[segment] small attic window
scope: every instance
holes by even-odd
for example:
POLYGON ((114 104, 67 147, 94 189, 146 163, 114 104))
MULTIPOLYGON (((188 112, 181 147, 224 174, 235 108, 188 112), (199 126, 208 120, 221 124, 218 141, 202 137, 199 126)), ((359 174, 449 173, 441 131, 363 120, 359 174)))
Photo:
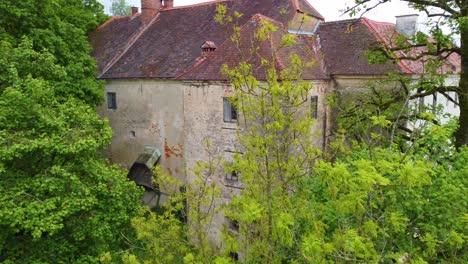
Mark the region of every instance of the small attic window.
POLYGON ((205 57, 212 52, 216 50, 217 47, 213 41, 205 41, 203 45, 201 47, 202 52, 202 56, 205 57))

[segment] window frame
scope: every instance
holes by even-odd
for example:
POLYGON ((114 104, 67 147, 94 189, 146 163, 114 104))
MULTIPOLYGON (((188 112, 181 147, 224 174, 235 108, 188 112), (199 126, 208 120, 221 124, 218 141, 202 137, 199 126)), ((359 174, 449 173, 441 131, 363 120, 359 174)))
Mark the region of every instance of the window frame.
POLYGON ((310 117, 314 119, 318 119, 318 105, 319 97, 316 95, 310 97, 311 103, 310 105, 311 109, 310 117))
POLYGON ((238 182, 239 180, 239 173, 236 171, 234 170, 227 172, 225 176, 226 180, 238 182))
POLYGON ((236 123, 238 120, 238 112, 234 105, 230 102, 230 97, 223 97, 223 121, 225 122, 232 123, 236 123))
POLYGON ((117 108, 117 96, 116 92, 107 92, 107 99, 106 97, 107 102, 107 106, 108 110, 116 110, 117 108))

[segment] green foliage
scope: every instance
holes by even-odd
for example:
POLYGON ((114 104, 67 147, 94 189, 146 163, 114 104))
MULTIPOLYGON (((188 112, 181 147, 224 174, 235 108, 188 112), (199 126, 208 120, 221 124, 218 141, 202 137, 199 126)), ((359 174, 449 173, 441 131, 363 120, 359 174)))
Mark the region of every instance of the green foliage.
MULTIPOLYGON (((466 175, 468 165, 459 163, 466 161, 467 149, 458 152, 429 154, 426 150, 433 148, 447 147, 447 139, 451 130, 445 130, 443 141, 429 142, 415 151, 403 152, 398 148, 390 147, 385 148, 379 147, 370 148, 366 145, 355 145, 352 151, 333 162, 319 162, 314 169, 313 177, 306 179, 303 190, 309 194, 308 205, 310 210, 314 209, 315 218, 318 223, 310 224, 301 249, 308 258, 326 259, 340 263, 351 261, 378 262, 387 263, 404 258, 408 261, 417 261, 452 263, 466 263, 467 233, 463 219, 468 201, 465 194, 467 183, 466 175), (317 230, 316 225, 325 227, 317 230)), ((422 138, 430 140, 430 132, 422 138)))
MULTIPOLYGON (((89 33, 106 20, 107 16, 103 14, 103 7, 96 0, 55 0, 39 1, 28 0, 22 1, 6 0, 0 2, 0 39, 4 41, 2 48, 6 45, 15 48, 20 44, 25 36, 31 41, 33 50, 39 52, 46 50, 52 55, 57 65, 63 68, 64 74, 58 78, 49 79, 54 82, 53 84, 57 97, 64 100, 71 96, 81 99, 92 105, 96 105, 102 101, 102 84, 95 81, 96 73, 96 61, 90 56, 91 49, 87 39, 89 33)), ((31 68, 37 73, 47 74, 47 68, 38 64, 35 69, 31 68)), ((10 84, 0 79, 0 88, 10 84)), ((19 61, 22 67, 27 67, 23 61, 19 61)), ((8 51, 2 49, 2 53, 8 55, 8 51)), ((40 76, 47 79, 49 76, 40 76)), ((28 74, 27 70, 23 74, 28 74)))
POLYGON ((117 16, 127 16, 131 14, 131 7, 127 2, 126 0, 120 0, 116 2, 114 2, 112 3, 110 11, 111 11, 112 15, 117 16))
MULTIPOLYGON (((398 76, 372 85, 367 93, 330 98, 329 103, 350 108, 339 122, 340 129, 330 147, 330 153, 324 153, 313 147, 311 130, 313 123, 306 103, 312 88, 311 84, 301 79, 301 73, 310 66, 310 62, 302 62, 297 55, 291 54, 287 68, 278 72, 275 62, 276 51, 264 57, 254 51, 264 41, 270 41, 279 28, 268 21, 262 21, 248 49, 252 53, 239 55, 260 63, 266 77, 260 80, 253 75, 254 67, 252 61, 245 60, 231 68, 226 65, 222 68, 234 90, 230 103, 239 111, 237 137, 241 146, 231 162, 225 162, 224 166, 212 155, 207 163, 199 163, 192 173, 194 179, 187 187, 187 192, 174 194, 175 203, 168 203, 164 212, 174 212, 173 206, 187 201, 188 222, 184 233, 172 232, 178 241, 184 241, 183 252, 167 247, 162 251, 151 250, 149 264, 166 255, 178 255, 177 263, 385 263, 467 263, 467 248, 468 199, 466 195, 468 168, 468 148, 454 148, 452 136, 457 126, 453 121, 441 127, 433 113, 420 113, 405 104, 411 99, 411 93, 400 90, 412 85, 428 90, 443 82, 444 76, 439 75, 413 83, 406 77, 398 76), (221 193, 213 178, 224 173, 236 171, 242 186, 239 194, 223 205, 215 203, 221 193), (219 244, 212 244, 210 224, 218 209, 237 226, 235 230, 226 226, 221 235, 219 244), (414 118, 426 120, 411 137, 410 143, 396 132, 397 126, 414 118), (231 258, 232 253, 239 253, 239 262, 231 258), (367 100, 370 92, 375 100, 367 100), (350 101, 343 104, 343 97, 350 101)), ((234 21, 224 5, 218 5, 217 21, 224 25, 234 21)), ((234 26, 232 40, 240 47, 242 42, 239 26, 234 26)), ((294 45, 294 37, 284 36, 279 44, 283 47, 294 45)), ((169 177, 158 177, 160 186, 175 181, 169 177)), ((157 220, 154 230, 165 221, 157 220)), ((178 227, 183 223, 175 221, 170 224, 178 227)), ((181 230, 166 225, 165 230, 181 230)), ((426 41, 425 36, 420 35, 418 41, 426 41)), ((127 263, 138 263, 135 257, 127 263)), ((431 65, 435 69, 438 64, 434 60, 431 65)), ((437 111, 436 107, 424 110, 437 111)), ((140 260, 149 260, 144 255, 140 260)))
MULTIPOLYGON (((184 186, 183 182, 163 172, 160 167, 154 168, 155 182, 165 194, 169 195, 169 199, 159 208, 158 213, 150 212, 145 216, 133 219, 132 224, 136 231, 138 237, 130 242, 131 247, 121 258, 122 262, 127 264, 136 263, 224 263, 222 257, 217 257, 219 251, 210 236, 214 212, 220 208, 220 189, 214 180, 215 176, 222 173, 222 160, 211 155, 207 162, 198 162, 195 167, 189 172, 193 177, 189 185, 184 186)), ((211 144, 207 143, 208 150, 211 144)), ((120 257, 114 255, 114 259, 120 257)))
MULTIPOLYGON (((425 23, 428 33, 418 32, 412 36, 401 34, 393 35, 390 41, 366 53, 370 63, 383 63, 389 60, 395 63, 406 63, 411 64, 416 61, 423 65, 421 72, 417 72, 419 79, 415 85, 406 84, 404 88, 399 92, 390 96, 385 100, 379 102, 380 97, 368 99, 385 111, 389 104, 399 103, 431 95, 444 96, 454 102, 453 98, 449 96, 449 91, 458 95, 457 105, 460 109, 460 114, 458 118, 459 126, 455 135, 456 146, 466 146, 468 142, 468 87, 468 76, 465 62, 468 55, 468 48, 466 44, 468 40, 468 32, 467 21, 468 7, 464 1, 456 1, 452 0, 444 1, 430 0, 426 1, 412 0, 402 0, 418 12, 424 12, 429 18, 425 23), (455 73, 457 63, 447 62, 447 58, 455 59, 458 57, 462 63, 458 73, 460 78, 458 84, 453 84, 444 81, 448 74, 455 73)), ((356 0, 352 6, 347 7, 344 11, 352 16, 361 15, 376 8, 384 7, 385 3, 391 1, 363 0, 356 0)), ((406 136, 407 140, 418 134, 406 129, 406 136)), ((427 120, 424 116, 412 115, 412 119, 427 120)), ((400 116, 393 121, 397 123, 402 121, 400 116)))
POLYGON ((126 172, 110 164, 102 157, 101 152, 111 140, 112 132, 107 121, 101 119, 93 108, 102 96, 101 84, 95 81, 95 62, 89 54, 90 48, 86 40, 88 32, 100 23, 102 7, 93 1, 1 1, 0 6, 0 85, 0 231, 0 261, 10 263, 97 263, 98 257, 107 252, 126 248, 126 237, 133 237, 134 231, 130 225, 130 219, 141 214, 139 198, 142 193, 135 185, 126 179, 126 172))
MULTIPOLYGON (((137 237, 136 244, 132 245, 130 253, 126 253, 122 255, 122 262, 127 264, 136 263, 142 263, 138 260, 144 261, 144 263, 184 263, 184 259, 190 252, 190 248, 186 238, 186 226, 177 218, 172 210, 168 210, 159 215, 149 211, 147 216, 136 218, 132 220, 132 225, 137 231, 137 237)), ((168 204, 165 209, 170 209, 168 204)), ((175 205, 171 203, 170 206, 175 205)))
MULTIPOLYGON (((96 256, 101 252, 120 245, 123 241, 121 233, 131 233, 128 226, 130 218, 138 212, 138 198, 141 193, 133 184, 127 181, 124 172, 110 165, 100 157, 99 151, 110 142, 112 133, 106 121, 101 120, 91 107, 76 99, 71 99, 65 102, 59 102, 49 82, 42 79, 36 79, 30 75, 24 78, 10 76, 14 84, 3 89, 0 99, 0 146, 0 225, 3 233, 0 242, 0 258, 21 262, 36 260, 46 261, 53 255, 56 260, 67 262, 89 256, 96 256)), ((22 47, 12 51, 18 55, 31 54, 39 61, 49 61, 51 54, 40 54, 22 47)), ((61 67, 56 67, 57 71, 49 74, 58 75, 62 74, 61 67)))
MULTIPOLYGON (((307 102, 312 87, 310 83, 301 80, 301 73, 311 65, 301 61, 297 55, 292 53, 288 62, 289 67, 279 72, 275 66, 275 55, 276 50, 272 54, 254 59, 260 61, 266 74, 266 80, 259 80, 254 76, 251 61, 244 61, 233 68, 224 67, 223 72, 227 75, 235 94, 231 101, 240 112, 238 139, 242 146, 240 154, 235 155, 232 164, 225 170, 237 172, 244 187, 238 196, 234 197, 230 203, 225 206, 224 215, 239 225, 239 231, 233 231, 226 228, 222 237, 225 244, 224 255, 234 252, 238 253, 242 261, 248 263, 278 263, 299 258, 300 254, 297 242, 300 221, 305 218, 301 199, 293 195, 301 179, 307 176, 311 165, 320 152, 311 145, 311 127, 315 120, 310 118, 309 108, 307 102)), ((261 46, 264 41, 271 41, 273 35, 278 30, 277 26, 263 19, 251 42, 261 46)), ((280 44, 280 48, 292 46, 295 42, 293 36, 285 35, 280 44)), ((261 55, 243 54, 246 58, 261 55)), ((234 38, 239 44, 243 41, 238 38, 234 38)), ((255 45, 249 50, 257 50, 255 45)))

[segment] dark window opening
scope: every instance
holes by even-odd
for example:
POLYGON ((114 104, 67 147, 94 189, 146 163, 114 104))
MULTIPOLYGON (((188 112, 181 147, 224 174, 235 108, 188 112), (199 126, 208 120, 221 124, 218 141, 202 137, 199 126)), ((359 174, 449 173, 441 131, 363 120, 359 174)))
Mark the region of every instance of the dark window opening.
POLYGON ((234 105, 232 105, 228 98, 223 98, 223 105, 224 121, 227 122, 233 122, 237 121, 237 111, 234 105))
POLYGON ((238 230, 239 232, 239 224, 237 220, 229 220, 229 229, 237 232, 238 230))
POLYGON ((237 261, 239 260, 239 257, 237 252, 231 252, 230 251, 229 256, 232 260, 237 261))
POLYGON ((114 92, 108 92, 107 95, 107 99, 108 109, 115 109, 113 110, 117 109, 116 93, 114 92))
POLYGON ((318 116, 318 96, 312 96, 311 99, 311 118, 312 118, 316 119, 318 116))
POLYGON ((234 181, 238 181, 238 172, 234 170, 226 174, 226 179, 229 180, 234 181))

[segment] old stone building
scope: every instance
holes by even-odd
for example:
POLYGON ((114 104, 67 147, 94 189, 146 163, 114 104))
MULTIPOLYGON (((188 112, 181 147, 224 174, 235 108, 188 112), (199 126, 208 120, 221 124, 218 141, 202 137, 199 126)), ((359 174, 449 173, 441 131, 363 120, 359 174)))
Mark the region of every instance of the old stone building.
MULTIPOLYGON (((365 55, 375 42, 388 43, 397 32, 395 24, 372 21, 365 18, 331 22, 325 22, 323 17, 305 0, 221 0, 188 6, 174 7, 173 1, 141 0, 141 13, 135 8, 130 16, 112 18, 96 30, 89 38, 94 48, 93 53, 99 64, 99 79, 105 81, 106 104, 99 108, 101 115, 108 118, 114 131, 113 141, 107 152, 108 157, 114 162, 128 168, 133 164, 146 145, 160 149, 162 154, 160 164, 172 175, 189 182, 186 168, 193 167, 197 160, 206 160, 207 154, 203 144, 208 138, 216 148, 218 154, 228 159, 237 148, 235 133, 237 116, 225 99, 233 93, 220 69, 223 64, 234 66, 240 61, 237 47, 230 40, 231 32, 215 21, 216 9, 218 4, 226 5, 228 15, 236 11, 243 15, 235 22, 241 27, 240 33, 245 40, 258 28, 259 21, 265 19, 278 26, 278 34, 292 33, 296 35, 296 44, 289 49, 306 59, 315 61, 315 66, 305 72, 302 78, 312 83, 315 87, 309 97, 310 103, 316 105, 315 116, 317 120, 314 129, 319 135, 315 140, 316 147, 326 147, 329 130, 333 120, 332 111, 324 104, 327 93, 349 91, 364 87, 369 80, 382 78, 389 72, 417 75, 422 71, 421 63, 401 61, 395 64, 389 62, 377 65, 370 65, 365 55)), ((219 183, 224 186, 224 196, 227 200, 236 189, 224 175, 219 175, 219 183)), ((267 54, 277 47, 279 39, 273 39, 270 44, 261 46, 259 52, 267 54)), ((287 55, 279 53, 276 59, 281 68, 287 55)), ((399 22, 405 29, 412 21, 403 16, 399 22)), ((455 58, 449 66, 455 72, 461 67, 455 58)), ((257 78, 261 80, 265 78, 260 71, 255 73, 257 78)))

